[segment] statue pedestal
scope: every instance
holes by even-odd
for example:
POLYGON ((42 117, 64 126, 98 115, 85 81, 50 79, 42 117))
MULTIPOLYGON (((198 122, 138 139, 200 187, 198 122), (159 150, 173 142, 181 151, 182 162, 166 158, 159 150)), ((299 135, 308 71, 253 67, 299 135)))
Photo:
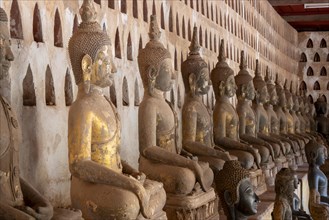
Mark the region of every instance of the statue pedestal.
POLYGON ((277 169, 277 173, 279 171, 283 168, 287 168, 289 167, 289 163, 286 157, 282 156, 278 157, 280 158, 275 159, 275 165, 277 169))
POLYGON ((164 209, 166 212, 168 219, 173 220, 182 220, 197 219, 210 220, 214 220, 219 218, 218 213, 218 200, 215 193, 212 187, 208 192, 198 191, 190 195, 181 195, 167 194, 167 200, 164 209))
POLYGON ((270 162, 263 166, 262 165, 262 169, 264 173, 265 177, 265 181, 268 186, 272 186, 274 185, 275 177, 278 171, 276 166, 274 162, 270 161, 270 162))
POLYGON ((83 220, 81 211, 79 210, 72 209, 66 208, 54 208, 54 214, 51 220, 83 220))
POLYGON ((267 188, 265 180, 265 175, 261 169, 258 169, 254 170, 250 170, 250 179, 252 184, 255 188, 255 192, 257 195, 261 195, 263 193, 267 190, 267 188))

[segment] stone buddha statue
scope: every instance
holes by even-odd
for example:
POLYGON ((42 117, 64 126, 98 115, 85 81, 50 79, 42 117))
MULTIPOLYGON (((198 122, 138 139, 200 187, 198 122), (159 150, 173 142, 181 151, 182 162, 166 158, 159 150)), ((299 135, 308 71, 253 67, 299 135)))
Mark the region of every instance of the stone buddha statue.
MULTIPOLYGON (((208 201, 215 200, 215 195, 212 186, 214 175, 207 162, 197 161, 190 152, 179 148, 177 132, 178 121, 176 113, 170 103, 165 100, 164 93, 171 90, 174 83, 175 76, 172 66, 172 62, 170 53, 159 40, 161 33, 158 27, 155 15, 151 15, 149 34, 150 40, 146 45, 146 47, 140 50, 138 56, 138 62, 140 73, 144 88, 144 96, 139 108, 139 147, 140 151, 139 168, 151 179, 163 182, 165 190, 167 194, 167 202, 165 208, 167 215, 169 219, 178 219, 185 215, 188 211, 188 207, 184 203, 177 204, 178 201, 184 201, 191 204, 194 207, 199 207, 199 201, 196 201, 189 196, 196 192, 207 197, 208 201)), ((197 213, 200 212, 196 210, 191 213, 197 213)))
MULTIPOLYGON (((10 94, 8 87, 0 88, 0 125, 1 129, 0 136, 0 219, 8 220, 12 219, 27 220, 33 219, 44 220, 48 220, 52 218, 53 214, 53 208, 49 201, 20 176, 19 159, 19 147, 21 143, 21 131, 15 114, 8 101, 4 98, 4 94, 10 94)), ((11 64, 14 59, 14 56, 11 50, 10 45, 8 19, 7 15, 3 8, 0 8, 0 80, 6 80, 11 64)))
POLYGON ((255 193, 252 185, 250 182, 249 174, 248 170, 242 168, 238 161, 227 161, 224 165, 223 169, 219 173, 218 178, 221 183, 219 186, 218 192, 224 212, 228 220, 245 220, 249 217, 257 213, 257 208, 260 201, 258 197, 255 193))
POLYGON ((126 162, 120 159, 120 122, 118 114, 114 105, 103 93, 103 88, 109 87, 113 81, 112 75, 114 68, 111 64, 109 54, 110 40, 108 36, 101 28, 96 19, 96 12, 92 0, 84 0, 80 12, 82 22, 77 30, 70 39, 68 49, 75 79, 78 89, 77 99, 72 105, 69 112, 68 132, 69 166, 72 175, 71 186, 71 194, 72 206, 82 210, 84 219, 166 219, 166 214, 162 211, 166 198, 163 184, 146 179, 144 174, 134 169, 126 162))
POLYGON ((275 191, 276 195, 273 212, 272 214, 273 220, 302 219, 312 219, 305 211, 299 209, 298 204, 300 202, 298 197, 294 192, 298 186, 298 179, 295 173, 292 169, 288 168, 283 168, 276 174, 275 185, 275 191))
POLYGON ((327 219, 329 218, 329 207, 328 186, 328 182, 327 178, 323 172, 321 171, 319 167, 324 164, 327 156, 325 147, 312 139, 305 147, 306 155, 308 163, 309 163, 308 180, 310 192, 309 203, 309 207, 311 215, 314 220, 327 219))
POLYGON ((209 111, 202 101, 202 96, 208 93, 209 89, 209 72, 207 63, 202 58, 200 55, 200 49, 197 31, 197 27, 194 27, 191 45, 189 48, 190 52, 187 60, 182 63, 182 76, 185 88, 185 100, 182 112, 183 149, 198 157, 200 161, 208 162, 213 171, 216 176, 223 166, 225 161, 231 160, 231 157, 228 152, 215 145, 213 141, 213 131, 212 118, 209 111))
POLYGON ((271 145, 272 149, 271 154, 276 164, 278 169, 282 169, 282 163, 286 161, 286 160, 280 146, 284 144, 278 139, 274 137, 270 136, 270 122, 268 114, 264 107, 264 104, 268 103, 270 98, 268 92, 267 85, 263 79, 259 70, 258 64, 258 60, 256 60, 256 64, 255 77, 253 78, 253 82, 255 90, 255 97, 252 104, 252 107, 255 113, 257 137, 262 139, 271 145))
POLYGON ((221 39, 220 52, 219 50, 218 62, 211 73, 211 78, 214 91, 215 92, 216 102, 213 112, 214 132, 214 143, 221 146, 231 154, 237 156, 242 166, 246 169, 251 169, 255 162, 258 167, 260 167, 261 159, 258 149, 254 148, 249 144, 240 142, 239 135, 239 117, 229 99, 235 95, 236 91, 236 87, 233 70, 229 67, 226 61, 224 45, 224 41, 221 39))
POLYGON ((329 136, 329 121, 327 117, 325 116, 327 112, 327 103, 324 99, 323 96, 320 95, 316 102, 314 104, 316 115, 315 119, 317 132, 318 132, 328 139, 329 136))

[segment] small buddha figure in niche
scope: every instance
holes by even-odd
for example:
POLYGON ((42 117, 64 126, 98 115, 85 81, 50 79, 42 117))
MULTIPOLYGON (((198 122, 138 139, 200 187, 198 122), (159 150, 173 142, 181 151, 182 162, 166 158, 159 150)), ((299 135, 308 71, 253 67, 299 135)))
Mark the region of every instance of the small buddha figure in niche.
POLYGON ((283 144, 279 139, 272 137, 269 134, 270 121, 267 112, 263 105, 269 101, 269 95, 268 91, 267 86, 260 73, 258 65, 258 60, 256 60, 256 64, 255 77, 253 78, 253 82, 255 89, 255 97, 252 104, 252 107, 255 113, 256 129, 257 137, 262 139, 272 146, 273 151, 271 153, 274 160, 278 166, 278 169, 281 169, 283 161, 284 163, 286 160, 281 149, 281 144, 283 144))
POLYGON ((228 220, 245 220, 249 217, 257 213, 258 204, 260 201, 258 197, 255 193, 252 185, 250 182, 249 174, 248 170, 242 168, 238 161, 227 161, 224 165, 223 169, 219 173, 218 177, 218 181, 221 182, 218 189, 218 194, 220 198, 223 210, 228 220))
POLYGON ((324 164, 327 157, 327 151, 324 146, 318 143, 314 140, 311 140, 305 147, 306 154, 307 160, 309 164, 308 176, 309 190, 310 188, 309 206, 310 212, 314 220, 329 219, 329 207, 328 186, 328 182, 327 178, 323 172, 321 171, 319 167, 324 164))
POLYGON ((228 152, 213 144, 213 133, 212 118, 210 113, 202 101, 202 96, 208 93, 209 89, 209 72, 207 63, 202 58, 199 53, 200 49, 197 31, 197 27, 194 27, 191 45, 189 48, 190 52, 187 60, 182 63, 182 76, 185 88, 186 95, 182 113, 183 148, 187 151, 198 157, 200 161, 208 162, 213 171, 215 176, 216 176, 223 166, 225 161, 231 160, 234 156, 230 156, 228 152))
POLYGON ((246 169, 251 169, 255 163, 260 168, 261 157, 257 149, 248 144, 240 142, 239 135, 239 118, 233 106, 228 99, 235 95, 237 87, 234 78, 234 72, 228 65, 226 61, 224 45, 224 41, 221 39, 220 52, 219 50, 218 62, 211 73, 211 79, 216 99, 216 103, 213 111, 214 133, 214 143, 221 146, 231 154, 237 156, 242 166, 246 169))
POLYGON ((291 219, 295 220, 300 219, 311 219, 309 215, 304 211, 299 209, 299 199, 294 192, 298 186, 298 179, 295 173, 292 169, 288 168, 283 168, 276 174, 275 185, 275 191, 276 195, 273 212, 272 214, 273 220, 286 220, 291 219))
POLYGON ((268 185, 274 185, 274 180, 273 175, 275 175, 276 171, 271 174, 272 167, 276 169, 273 161, 275 157, 272 145, 257 137, 256 133, 256 129, 257 123, 255 113, 251 105, 255 97, 255 91, 252 76, 248 73, 246 61, 244 57, 244 51, 241 51, 241 59, 240 70, 235 77, 235 81, 237 85, 237 92, 236 92, 238 100, 237 107, 236 107, 239 118, 239 136, 241 141, 251 144, 254 148, 258 149, 258 151, 261 157, 261 167, 265 174, 268 185))
MULTIPOLYGON (((0 125, 1 129, 0 136, 0 219, 9 220, 13 219, 26 220, 34 219, 43 220, 48 220, 52 218, 53 214, 53 208, 49 201, 20 176, 19 159, 19 149, 21 142, 21 131, 15 114, 8 101, 4 98, 4 94, 10 94, 7 87, 3 88, 0 87, 0 125)), ((0 8, 0 80, 5 80, 9 73, 9 70, 14 57, 10 47, 8 18, 6 13, 3 8, 0 8)))
POLYGON ((140 153, 139 166, 142 171, 151 179, 157 180, 164 183, 164 187, 167 194, 182 195, 187 195, 191 193, 195 190, 200 190, 198 186, 201 186, 201 191, 205 192, 211 189, 211 185, 213 181, 213 173, 208 163, 201 162, 196 160, 193 155, 184 150, 179 148, 178 142, 177 131, 178 119, 173 107, 164 99, 164 93, 171 90, 174 83, 175 76, 172 66, 172 62, 170 53, 159 40, 161 35, 156 19, 156 15, 151 15, 149 34, 150 40, 146 45, 146 47, 140 50, 138 56, 138 62, 140 73, 144 88, 144 96, 139 108, 139 112, 138 116, 139 122, 139 143, 140 153))
POLYGON ((126 162, 121 160, 119 152, 120 146, 120 123, 118 114, 113 104, 103 93, 103 88, 109 87, 113 81, 112 75, 114 68, 111 64, 108 52, 110 45, 110 40, 108 36, 101 28, 96 19, 96 12, 92 0, 84 0, 80 11, 82 22, 69 41, 69 53, 76 83, 78 87, 77 99, 72 105, 69 112, 68 135, 69 159, 69 167, 72 175, 71 186, 71 194, 72 206, 82 210, 84 219, 166 219, 166 214, 162 211, 166 198, 163 184, 146 179, 144 174, 134 169, 126 162))

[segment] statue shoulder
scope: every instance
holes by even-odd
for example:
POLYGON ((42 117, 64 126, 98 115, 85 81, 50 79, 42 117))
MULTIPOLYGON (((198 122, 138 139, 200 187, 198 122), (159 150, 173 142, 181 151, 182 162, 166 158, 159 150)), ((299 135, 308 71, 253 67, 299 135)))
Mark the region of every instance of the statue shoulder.
POLYGON ((139 114, 143 114, 151 111, 156 111, 157 109, 158 104, 158 100, 156 98, 150 97, 146 99, 145 100, 144 98, 140 104, 139 109, 139 114))

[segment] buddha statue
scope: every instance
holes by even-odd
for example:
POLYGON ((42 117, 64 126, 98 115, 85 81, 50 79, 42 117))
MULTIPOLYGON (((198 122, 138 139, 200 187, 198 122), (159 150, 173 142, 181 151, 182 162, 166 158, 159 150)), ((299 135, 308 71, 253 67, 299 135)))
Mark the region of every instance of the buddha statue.
POLYGON ((328 182, 327 178, 323 172, 321 171, 319 167, 324 164, 327 156, 327 152, 324 146, 318 143, 314 140, 311 140, 305 147, 306 154, 307 160, 309 164, 308 176, 308 180, 310 192, 309 203, 309 209, 312 216, 313 220, 328 219, 329 217, 329 207, 328 186, 328 182))
POLYGON ((327 103, 324 98, 324 97, 320 95, 317 100, 314 104, 316 115, 315 119, 317 132, 318 132, 328 139, 329 137, 329 121, 327 117, 325 116, 327 112, 327 103))
MULTIPOLYGON (((12 219, 27 220, 33 219, 44 220, 48 220, 52 218, 53 214, 53 208, 49 201, 20 176, 19 159, 19 148, 21 144, 21 131, 14 111, 8 101, 5 99, 4 94, 10 94, 8 87, 0 88, 0 125, 1 129, 0 136, 0 219, 8 220, 12 219)), ((7 15, 3 8, 0 8, 0 80, 5 80, 9 74, 11 63, 14 59, 10 46, 8 19, 7 15)))
POLYGON ((248 170, 242 168, 238 161, 227 161, 224 165, 223 169, 219 173, 218 178, 221 183, 219 186, 218 192, 224 212, 228 220, 245 220, 249 217, 257 213, 257 208, 260 201, 258 197, 255 193, 252 185, 250 182, 249 174, 248 170))
POLYGON ((272 214, 273 220, 280 220, 295 219, 293 220, 302 219, 312 219, 305 211, 299 209, 299 204, 300 200, 294 192, 298 186, 298 179, 295 173, 292 169, 288 168, 283 168, 276 174, 275 185, 275 191, 276 195, 273 212, 272 214))
POLYGON ((258 168, 260 167, 261 157, 257 149, 248 144, 240 142, 239 135, 239 117, 229 99, 235 95, 236 91, 236 85, 233 71, 226 62, 224 43, 222 38, 218 58, 218 62, 211 73, 211 79, 216 99, 216 103, 213 111, 214 133, 214 143, 221 146, 231 154, 237 156, 242 166, 246 169, 251 169, 255 163, 258 168))
MULTIPOLYGON (((202 58, 200 55, 200 49, 197 31, 197 27, 194 27, 191 45, 189 48, 190 52, 187 60, 182 63, 182 76, 185 88, 185 99, 182 114, 183 148, 190 153, 198 157, 200 161, 208 162, 215 175, 216 176, 223 167, 225 161, 231 160, 232 156, 226 151, 214 144, 213 139, 213 133, 212 118, 210 113, 202 101, 202 96, 208 93, 209 89, 209 72, 207 63, 202 58)), ((235 159, 234 155, 232 159, 235 159)))
POLYGON ((271 153, 272 158, 273 158, 278 170, 282 168, 282 164, 286 162, 286 158, 285 158, 280 146, 284 144, 278 139, 269 135, 270 133, 270 122, 268 114, 263 105, 269 102, 269 95, 267 85, 263 79, 259 70, 258 64, 258 60, 257 58, 256 63, 255 77, 253 79, 253 83, 255 90, 255 97, 252 104, 252 107, 255 113, 256 129, 257 137, 265 141, 270 144, 273 150, 271 153))
POLYGON ((71 184, 71 194, 72 206, 82 210, 84 219, 166 219, 166 214, 162 211, 166 198, 163 184, 146 179, 144 174, 134 169, 126 162, 120 159, 120 122, 118 114, 114 105, 103 93, 103 88, 109 87, 113 81, 114 66, 111 65, 109 53, 110 41, 109 37, 101 28, 96 19, 96 12, 92 0, 84 0, 80 10, 82 21, 78 29, 70 39, 68 49, 75 79, 78 89, 77 98, 69 110, 68 129, 69 166, 72 177, 71 184))
POLYGON ((202 195, 209 200, 206 201, 212 201, 216 198, 214 191, 211 187, 214 175, 208 164, 198 160, 190 153, 185 150, 180 148, 178 144, 178 121, 176 113, 170 103, 165 100, 164 93, 171 90, 174 83, 175 76, 172 66, 171 56, 169 52, 160 41, 161 32, 159 30, 155 15, 151 15, 150 22, 149 36, 150 40, 143 49, 139 50, 138 59, 139 69, 144 88, 144 96, 139 108, 138 118, 139 122, 139 147, 140 151, 139 168, 151 179, 163 182, 165 190, 167 194, 167 202, 165 208, 167 215, 169 219, 180 219, 193 209, 195 214, 209 216, 213 213, 200 213, 201 209, 197 212, 197 207, 204 205, 195 199, 202 195), (186 201, 179 204, 176 203, 179 201, 186 201), (187 203, 192 204, 190 207, 186 206, 187 203), (193 198, 190 196, 198 194, 193 198))

